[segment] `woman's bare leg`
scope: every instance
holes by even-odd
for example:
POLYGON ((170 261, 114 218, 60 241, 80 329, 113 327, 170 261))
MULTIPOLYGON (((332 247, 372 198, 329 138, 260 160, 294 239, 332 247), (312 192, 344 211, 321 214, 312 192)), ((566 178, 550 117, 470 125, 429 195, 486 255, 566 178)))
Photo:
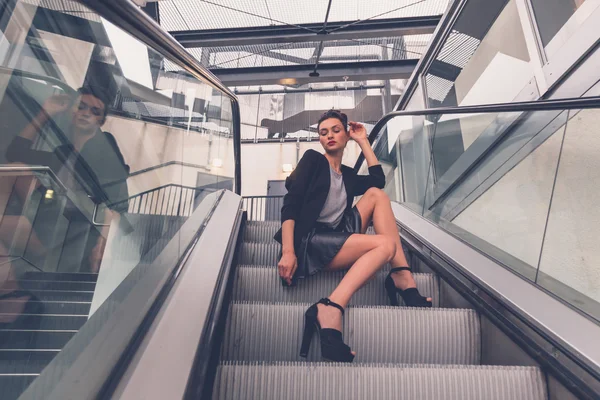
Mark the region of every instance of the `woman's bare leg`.
MULTIPOLYGON (((393 212, 391 208, 391 203, 389 197, 381 189, 371 188, 365 194, 356 205, 361 215, 363 232, 364 233, 372 220, 374 227, 376 233, 388 237, 394 241, 396 250, 395 255, 391 262, 391 267, 407 267, 408 265, 400 240, 400 237, 393 212)), ((391 274, 396 286, 401 289, 414 288, 416 284, 410 271, 402 271, 391 274)), ((431 297, 427 299, 431 302, 431 297)))
MULTIPOLYGON (((382 267, 395 256, 395 243, 387 237, 382 235, 373 235, 353 234, 346 241, 342 248, 327 267, 326 270, 337 270, 350 268, 334 291, 329 295, 329 299, 345 308, 353 294, 359 289, 382 267)), ((333 328, 341 331, 342 325, 341 313, 335 308, 318 304, 318 320, 322 328, 333 328)))

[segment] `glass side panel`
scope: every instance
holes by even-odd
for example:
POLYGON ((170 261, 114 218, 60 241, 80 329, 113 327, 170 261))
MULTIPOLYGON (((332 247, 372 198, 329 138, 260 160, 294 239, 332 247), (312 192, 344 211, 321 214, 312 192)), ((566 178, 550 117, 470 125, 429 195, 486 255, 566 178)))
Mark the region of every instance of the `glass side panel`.
POLYGON ((596 204, 600 193, 600 174, 598 154, 600 147, 600 141, 596 133, 600 118, 599 109, 589 110, 570 110, 560 153, 560 161, 557 171, 553 175, 555 182, 540 261, 537 282, 541 285, 600 320, 600 251, 597 242, 600 211, 596 204))
MULTIPOLYGON (((5 363, 10 349, 22 349, 19 362, 4 366, 12 373, 42 374, 62 347, 70 345, 81 328, 87 337, 78 344, 90 342, 104 321, 140 280, 152 273, 153 281, 145 281, 148 302, 179 259, 195 231, 180 229, 191 218, 200 225, 217 198, 217 190, 235 188, 232 109, 230 98, 181 69, 167 72, 163 65, 177 65, 77 2, 9 0, 0 20, 0 286, 0 363, 5 363), (34 355, 50 348, 42 363, 34 355)), ((17 398, 21 391, 16 389, 2 398, 17 398)), ((130 319, 143 317, 142 309, 130 319)), ((64 369, 52 371, 59 378, 64 369)))
MULTIPOLYGON (((402 166, 402 178, 400 183, 405 190, 403 204, 486 254, 525 278, 538 283, 600 321, 600 292, 595 265, 600 261, 600 255, 594 243, 597 220, 595 204, 599 179, 595 151, 598 145, 593 127, 597 126, 600 115, 596 110, 555 110, 545 111, 494 114, 491 123, 489 114, 450 114, 425 116, 423 126, 417 126, 412 122, 419 116, 401 116, 390 121, 387 126, 388 134, 392 129, 399 138, 392 147, 377 142, 377 153, 399 153, 398 164, 402 166), (473 155, 449 186, 444 176, 438 176, 435 164, 446 155, 444 146, 435 146, 439 138, 463 134, 465 126, 481 132, 493 142, 493 150, 473 155)), ((399 183, 393 176, 388 176, 385 182, 389 194, 399 183)), ((600 89, 594 88, 587 94, 592 95, 600 89)))

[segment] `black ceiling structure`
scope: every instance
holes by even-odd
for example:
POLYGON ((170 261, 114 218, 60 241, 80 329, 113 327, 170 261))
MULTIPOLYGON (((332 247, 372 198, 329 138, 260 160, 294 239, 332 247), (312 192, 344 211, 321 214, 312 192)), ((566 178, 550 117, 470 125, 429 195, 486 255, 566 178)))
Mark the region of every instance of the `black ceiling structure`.
POLYGON ((223 68, 211 70, 226 86, 255 86, 277 84, 292 86, 302 85, 315 82, 343 82, 345 77, 353 81, 363 81, 387 79, 409 79, 419 59, 409 59, 406 60, 370 61, 360 62, 326 63, 318 65, 318 76, 309 75, 315 71, 315 66, 307 64, 276 67, 223 68))
POLYGON ((412 17, 381 19, 360 22, 356 21, 328 22, 329 33, 322 31, 323 23, 314 23, 286 26, 271 25, 269 26, 198 30, 171 31, 170 34, 186 48, 205 47, 219 47, 263 44, 345 40, 402 36, 409 35, 420 35, 433 33, 442 16, 440 15, 425 17, 412 17))
MULTIPOLYGON (((300 0, 293 2, 278 0, 248 1, 242 0, 164 0, 158 2, 158 10, 152 9, 154 16, 159 17, 161 25, 193 55, 229 86, 283 85, 295 87, 314 82, 332 82, 401 79, 409 78, 417 62, 426 49, 430 38, 440 20, 449 0, 383 0, 371 5, 363 1, 313 0, 300 0)), ((166 69, 178 67, 167 65, 166 69)))

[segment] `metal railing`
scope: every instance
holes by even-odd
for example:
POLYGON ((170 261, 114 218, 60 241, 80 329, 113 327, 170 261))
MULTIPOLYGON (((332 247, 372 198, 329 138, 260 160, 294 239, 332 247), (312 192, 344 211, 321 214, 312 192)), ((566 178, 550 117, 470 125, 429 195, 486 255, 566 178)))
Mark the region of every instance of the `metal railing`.
MULTIPOLYGON (((557 111, 600 108, 600 96, 585 97, 553 100, 541 100, 524 102, 520 102, 489 104, 469 106, 445 107, 433 108, 418 110, 390 112, 382 117, 373 128, 369 136, 369 142, 373 145, 389 121, 396 117, 409 116, 420 116, 450 114, 500 113, 507 112, 557 111)), ((361 151, 354 166, 355 171, 358 171, 364 161, 364 156, 361 151)))
POLYGON ((127 213, 134 214, 158 215, 181 216, 189 217, 194 211, 199 201, 198 196, 202 193, 208 193, 214 191, 209 189, 193 187, 175 184, 166 184, 134 195, 125 200, 115 203, 117 205, 128 202, 127 213))
POLYGON ((247 212, 249 222, 250 221, 280 221, 281 209, 283 202, 283 196, 245 196, 243 199, 243 210, 247 212))

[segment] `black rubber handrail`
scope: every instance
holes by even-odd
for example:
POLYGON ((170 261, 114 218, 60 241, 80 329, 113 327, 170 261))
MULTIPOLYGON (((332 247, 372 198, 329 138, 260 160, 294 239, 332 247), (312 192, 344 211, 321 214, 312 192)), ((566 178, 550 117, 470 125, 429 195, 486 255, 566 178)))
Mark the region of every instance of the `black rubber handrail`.
MULTIPOLYGON (((410 116, 445 115, 446 114, 468 114, 491 113, 516 112, 553 111, 600 108, 600 96, 593 96, 589 97, 585 97, 550 100, 539 100, 533 101, 491 104, 468 106, 445 107, 406 111, 397 111, 391 112, 383 116, 376 124, 369 135, 369 141, 372 145, 383 129, 390 120, 397 117, 410 116)), ((357 172, 364 161, 364 156, 361 152, 354 167, 357 172)))

